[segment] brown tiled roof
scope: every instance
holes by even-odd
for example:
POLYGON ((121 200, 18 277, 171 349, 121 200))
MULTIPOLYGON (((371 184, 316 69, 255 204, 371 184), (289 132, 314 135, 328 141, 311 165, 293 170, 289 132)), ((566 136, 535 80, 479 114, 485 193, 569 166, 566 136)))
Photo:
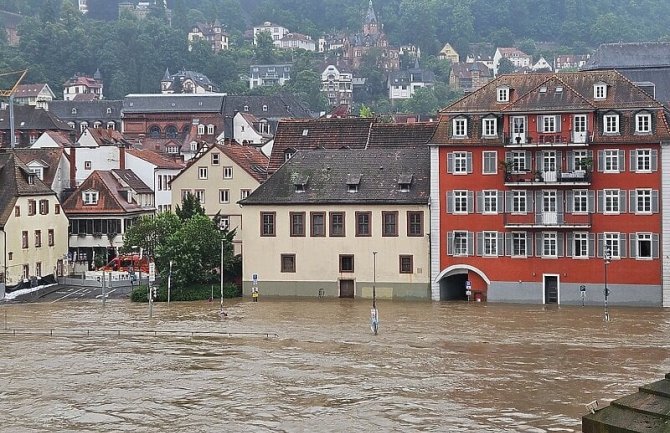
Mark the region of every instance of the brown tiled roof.
POLYGON ((102 128, 88 128, 87 130, 91 137, 95 140, 97 144, 101 146, 108 145, 128 145, 130 144, 123 136, 120 132, 112 129, 102 128))
POLYGON ((124 189, 112 172, 113 171, 106 171, 96 170, 63 202, 62 207, 65 213, 69 216, 84 214, 115 214, 119 215, 134 214, 150 211, 152 209, 142 207, 135 203, 128 203, 121 193, 124 189), (82 193, 82 192, 92 189, 98 191, 99 195, 98 202, 94 205, 84 205, 82 193))
POLYGON ((560 79, 560 76, 551 76, 545 81, 541 83, 534 89, 504 107, 503 111, 517 112, 562 110, 560 111, 585 110, 594 110, 595 106, 560 79))
POLYGON ((267 179, 267 170, 269 159, 257 148, 253 146, 241 145, 233 141, 229 144, 216 144, 215 147, 221 150, 226 155, 258 181, 262 183, 267 179))
POLYGON ((172 146, 176 146, 180 149, 183 149, 184 143, 177 139, 167 138, 156 138, 146 137, 141 139, 141 143, 138 145, 144 150, 151 150, 159 152, 166 152, 167 147, 172 146))
POLYGON ((38 96, 41 91, 48 85, 44 83, 36 83, 34 84, 21 84, 16 87, 13 93, 15 97, 23 98, 28 97, 34 97, 38 96))
POLYGON ((44 134, 46 134, 50 137, 61 147, 71 147, 74 143, 70 140, 71 136, 70 132, 62 131, 45 131, 44 134))
POLYGON ((16 198, 20 196, 44 196, 55 195, 55 193, 38 178, 35 175, 33 184, 28 183, 29 170, 21 160, 12 151, 0 152, 0 226, 4 227, 9 217, 13 211, 16 198))
POLYGON ((280 121, 276 132, 268 169, 269 174, 275 172, 285 161, 284 152, 290 149, 294 151, 321 148, 329 149, 350 148, 362 149, 366 147, 372 127, 376 120, 369 118, 321 118, 308 120, 284 120, 280 121))
POLYGON ((182 161, 178 161, 164 156, 152 150, 146 149, 142 149, 132 148, 126 150, 127 153, 150 163, 154 165, 158 168, 171 169, 181 169, 185 167, 185 165, 182 161))
POLYGON ((413 123, 392 124, 378 123, 373 125, 368 143, 368 147, 392 146, 393 147, 405 147, 426 144, 433 135, 438 125, 438 122, 415 122, 413 123))
POLYGON ((46 186, 52 186, 60 161, 63 155, 63 148, 59 147, 57 148, 20 149, 15 149, 15 154, 23 163, 27 165, 33 161, 37 161, 42 163, 46 166, 43 173, 43 181, 46 186))
POLYGON ((142 194, 150 194, 154 191, 142 181, 132 170, 128 169, 113 169, 112 171, 114 174, 116 176, 128 185, 128 187, 137 193, 142 194))
POLYGON ((75 95, 73 99, 71 100, 78 102, 90 102, 98 99, 98 95, 93 93, 81 93, 76 95, 75 95))

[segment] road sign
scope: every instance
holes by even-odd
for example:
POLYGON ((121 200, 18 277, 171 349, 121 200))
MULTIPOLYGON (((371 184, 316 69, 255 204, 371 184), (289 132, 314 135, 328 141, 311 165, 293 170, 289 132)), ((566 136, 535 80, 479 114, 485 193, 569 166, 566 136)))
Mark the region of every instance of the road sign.
POLYGON ((580 292, 584 293, 586 290, 586 286, 584 285, 580 285, 580 292))
POLYGON ((253 285, 256 285, 258 282, 258 275, 257 273, 253 273, 252 276, 252 281, 253 285))
POLYGON ((149 265, 149 280, 150 282, 154 282, 156 278, 156 273, 155 264, 154 262, 150 262, 149 265))
POLYGON ((466 280, 465 284, 466 290, 470 290, 471 288, 471 282, 468 280, 466 280))

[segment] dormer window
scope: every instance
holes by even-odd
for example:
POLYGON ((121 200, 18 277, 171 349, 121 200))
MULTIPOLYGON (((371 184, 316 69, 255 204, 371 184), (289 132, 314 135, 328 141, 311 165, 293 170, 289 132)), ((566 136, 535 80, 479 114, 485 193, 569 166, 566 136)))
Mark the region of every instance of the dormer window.
POLYGON ((493 117, 489 117, 482 120, 482 137, 497 137, 497 118, 493 117))
POLYGON ((198 135, 203 135, 205 132, 205 125, 200 124, 197 129, 198 133, 198 135))
POLYGON ((651 113, 639 113, 635 115, 635 133, 642 134, 651 133, 651 113))
POLYGON ((303 129, 302 133, 303 134, 301 135, 306 137, 308 134, 308 129, 303 129))
POLYGON ((507 87, 501 87, 497 88, 497 102, 509 102, 509 88, 507 87))
POLYGON ((249 107, 250 106, 246 105, 243 107, 243 111, 247 112, 249 111, 249 107))
POLYGON ((35 173, 32 173, 32 172, 28 174, 28 179, 27 177, 28 183, 28 184, 33 185, 35 182, 35 173))
POLYGON ((107 107, 106 112, 108 115, 112 113, 112 109, 111 108, 108 108, 107 107))
POLYGON ((306 186, 309 178, 310 177, 302 175, 298 175, 294 180, 295 193, 304 193, 306 190, 306 186))
POLYGON ((606 134, 619 134, 619 114, 607 114, 603 116, 603 132, 606 134))
POLYGON ((290 160, 293 156, 295 152, 296 151, 290 150, 286 150, 284 153, 284 160, 285 162, 290 160))
POLYGON ((412 184, 413 176, 412 174, 401 174, 398 181, 399 189, 402 192, 409 192, 412 184))
POLYGON ((77 110, 76 108, 72 108, 71 113, 72 115, 76 115, 77 114, 77 110))
POLYGON ((462 117, 458 118, 453 119, 453 137, 460 138, 466 137, 467 135, 467 119, 462 117))
POLYGON ((209 135, 213 135, 214 133, 215 128, 213 124, 209 124, 208 126, 207 124, 207 134, 209 135))
POLYGON ((607 95, 607 85, 604 83, 596 83, 594 86, 594 99, 606 99, 607 95))
POLYGON ((98 203, 99 195, 98 191, 93 190, 83 191, 83 204, 86 205, 95 205, 98 203))
POLYGON ((349 174, 347 177, 347 182, 346 180, 347 187, 347 191, 351 193, 355 193, 359 191, 360 182, 362 175, 358 174, 357 175, 353 175, 349 174))
POLYGON ((267 105, 263 105, 262 109, 265 113, 266 112, 268 111, 268 107, 267 105))

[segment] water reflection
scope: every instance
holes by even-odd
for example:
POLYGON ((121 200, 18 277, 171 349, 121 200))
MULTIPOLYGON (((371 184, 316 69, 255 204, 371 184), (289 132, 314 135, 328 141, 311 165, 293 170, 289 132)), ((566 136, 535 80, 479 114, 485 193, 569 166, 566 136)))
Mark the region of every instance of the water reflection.
POLYGON ((368 325, 370 302, 347 300, 298 301, 262 299, 258 304, 244 301, 228 304, 229 318, 220 318, 217 303, 156 304, 153 319, 148 319, 148 306, 108 300, 106 307, 95 301, 2 305, 0 319, 7 313, 7 327, 19 334, 1 334, 0 384, 1 432, 31 431, 146 432, 179 431, 207 432, 232 431, 375 431, 536 432, 579 431, 585 404, 595 399, 615 398, 635 391, 639 385, 661 378, 670 368, 670 312, 663 310, 613 309, 611 322, 604 323, 602 309, 573 307, 547 309, 541 306, 380 302, 381 334, 373 336, 368 325), (152 335, 154 330, 225 332, 235 336, 171 333, 152 335), (233 333, 274 332, 278 338, 233 333), (21 330, 41 331, 37 334, 23 335, 21 330))

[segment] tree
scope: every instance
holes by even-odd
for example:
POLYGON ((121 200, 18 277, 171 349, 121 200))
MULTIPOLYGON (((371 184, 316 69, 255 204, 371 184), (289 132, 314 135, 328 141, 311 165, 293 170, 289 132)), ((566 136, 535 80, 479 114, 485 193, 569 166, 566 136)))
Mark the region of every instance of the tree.
POLYGON ((158 246, 165 242, 169 235, 177 230, 181 225, 181 220, 173 213, 167 211, 156 216, 143 216, 134 222, 124 235, 124 245, 121 251, 126 254, 137 248, 141 248, 150 255, 155 258, 157 262, 161 262, 161 258, 156 252, 158 246))
POLYGON ((516 68, 515 67, 513 63, 508 59, 504 57, 500 59, 498 67, 498 75, 505 74, 509 74, 514 72, 516 68))
POLYGON ((272 37, 269 32, 261 32, 256 35, 256 45, 254 50, 255 58, 256 62, 260 64, 273 64, 275 61, 275 49, 272 37))
POLYGON ((182 206, 177 205, 175 212, 179 219, 183 222, 190 219, 196 215, 205 215, 205 212, 201 204, 199 199, 193 194, 189 192, 185 196, 182 201, 182 206))

